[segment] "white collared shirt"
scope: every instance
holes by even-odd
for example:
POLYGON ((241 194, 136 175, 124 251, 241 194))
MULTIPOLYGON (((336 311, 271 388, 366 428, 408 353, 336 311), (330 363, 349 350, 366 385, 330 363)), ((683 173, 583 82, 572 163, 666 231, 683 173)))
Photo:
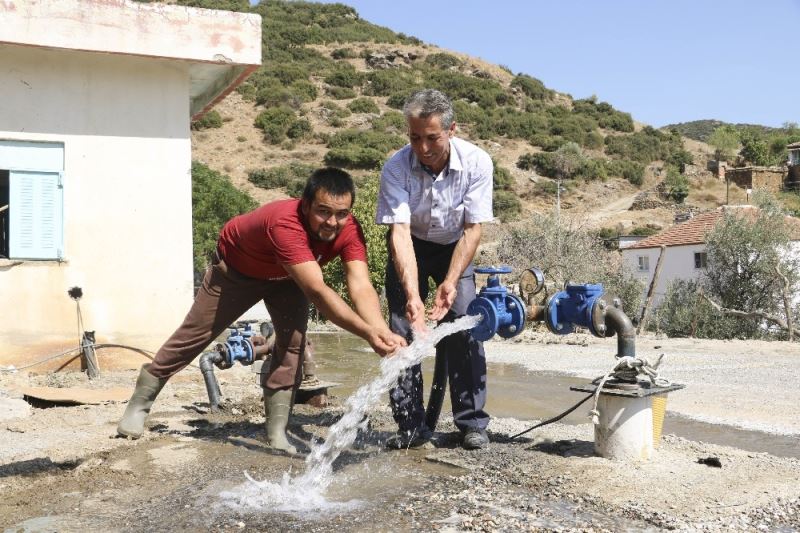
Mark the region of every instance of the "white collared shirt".
POLYGON ((455 137, 450 139, 450 155, 448 164, 439 175, 433 176, 420 163, 409 144, 402 148, 387 161, 382 170, 376 217, 377 224, 410 223, 411 234, 420 239, 441 244, 447 244, 457 241, 463 233, 465 223, 479 223, 492 221, 493 167, 490 156, 482 149, 464 140, 455 137))

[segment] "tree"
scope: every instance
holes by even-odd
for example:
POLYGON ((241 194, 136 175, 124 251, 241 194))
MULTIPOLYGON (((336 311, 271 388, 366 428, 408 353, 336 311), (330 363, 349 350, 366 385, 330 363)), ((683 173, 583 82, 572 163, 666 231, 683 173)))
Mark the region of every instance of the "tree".
POLYGON ((715 129, 708 139, 708 144, 715 148, 715 157, 717 161, 728 160, 733 157, 734 153, 739 147, 740 139, 739 134, 736 129, 729 125, 725 125, 715 129))
POLYGON ((744 209, 728 210, 707 237, 707 269, 702 283, 704 293, 716 308, 727 315, 737 317, 742 336, 748 337, 759 336, 765 333, 765 321, 791 331, 794 316, 787 297, 798 290, 800 259, 790 253, 790 228, 784 215, 773 197, 762 191, 757 191, 753 199, 759 209, 744 209))
POLYGON ((559 179, 568 179, 572 178, 578 169, 584 164, 585 160, 581 147, 576 142, 567 142, 555 151, 553 159, 554 168, 559 179))
POLYGON ((683 174, 674 166, 669 166, 667 169, 667 175, 664 181, 668 197, 672 199, 678 204, 682 204, 689 193, 689 185, 688 178, 683 174))

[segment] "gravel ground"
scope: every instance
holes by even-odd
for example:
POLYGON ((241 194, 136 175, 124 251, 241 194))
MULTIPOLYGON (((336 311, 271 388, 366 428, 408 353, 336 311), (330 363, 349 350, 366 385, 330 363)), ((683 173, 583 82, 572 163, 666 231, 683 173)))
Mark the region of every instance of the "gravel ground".
MULTIPOLYGON (((800 461, 665 435, 651 460, 640 464, 612 461, 594 456, 592 425, 550 424, 513 443, 507 437, 530 426, 532 421, 495 417, 489 427, 492 443, 488 449, 470 452, 459 449, 451 418, 443 417, 437 432, 437 446, 425 450, 385 452, 381 445, 394 428, 386 405, 375 406, 370 416, 372 430, 336 464, 343 494, 363 500, 363 505, 333 516, 315 517, 233 511, 209 512, 218 491, 241 482, 243 470, 274 480, 303 468, 302 459, 268 455, 261 444, 263 415, 250 370, 239 366, 217 374, 227 406, 221 414, 207 414, 206 393, 199 372, 181 373, 166 386, 155 407, 145 437, 137 442, 110 438, 124 406, 119 404, 32 409, 20 401, 18 387, 35 385, 107 388, 133 384, 135 371, 104 372, 102 380, 88 383, 81 374, 0 374, 0 525, 8 531, 150 531, 154 530, 317 531, 616 531, 628 530, 800 531, 800 461), (708 457, 718 459, 718 468, 697 461, 708 457)), ((664 352, 661 375, 688 387, 669 396, 668 410, 701 420, 763 431, 765 440, 773 433, 800 436, 797 417, 800 347, 786 343, 701 341, 644 337, 637 339, 638 353, 651 359, 664 352)), ((489 361, 523 364, 530 372, 595 377, 611 369, 616 345, 613 339, 600 340, 580 335, 560 337, 528 332, 516 339, 486 343, 489 361)), ((341 397, 323 411, 299 405, 290 429, 301 446, 315 435, 321 437, 340 412, 341 397)))

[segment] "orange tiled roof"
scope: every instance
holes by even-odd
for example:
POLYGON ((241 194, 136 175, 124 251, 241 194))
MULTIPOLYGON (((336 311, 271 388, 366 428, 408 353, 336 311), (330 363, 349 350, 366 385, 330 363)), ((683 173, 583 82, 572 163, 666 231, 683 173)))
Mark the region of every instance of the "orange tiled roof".
MULTIPOLYGON (((650 248, 665 246, 677 246, 701 244, 705 243, 705 237, 713 228, 722 217, 725 209, 734 210, 744 216, 755 217, 759 208, 751 206, 727 206, 698 215, 687 221, 671 227, 666 230, 642 240, 626 248, 624 250, 650 248)), ((787 216, 787 222, 791 227, 791 240, 800 240, 800 219, 787 216)))

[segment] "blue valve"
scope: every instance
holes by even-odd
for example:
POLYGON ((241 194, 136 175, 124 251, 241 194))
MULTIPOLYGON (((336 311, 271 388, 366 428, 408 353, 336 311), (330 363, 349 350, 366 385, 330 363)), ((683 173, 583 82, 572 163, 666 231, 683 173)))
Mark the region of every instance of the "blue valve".
POLYGON ((547 304, 545 322, 549 330, 556 334, 564 335, 574 332, 576 326, 587 327, 594 336, 603 336, 597 329, 597 325, 594 320, 595 305, 604 292, 603 284, 567 284, 564 290, 557 293, 551 297, 547 304))
POLYGON ((499 275, 512 272, 511 268, 507 266, 499 267, 483 267, 475 268, 475 272, 489 274, 486 284, 480 291, 478 296, 469 305, 467 309, 467 315, 476 315, 480 317, 480 321, 472 330, 473 337, 477 340, 482 341, 488 340, 497 334, 504 338, 510 338, 519 334, 524 327, 526 316, 526 309, 521 299, 511 293, 501 284, 499 275))
POLYGON ((236 328, 231 328, 231 332, 225 342, 221 351, 225 357, 224 368, 229 368, 237 361, 246 366, 252 364, 255 359, 254 348, 250 339, 254 334, 249 324, 246 324, 241 332, 236 328))

